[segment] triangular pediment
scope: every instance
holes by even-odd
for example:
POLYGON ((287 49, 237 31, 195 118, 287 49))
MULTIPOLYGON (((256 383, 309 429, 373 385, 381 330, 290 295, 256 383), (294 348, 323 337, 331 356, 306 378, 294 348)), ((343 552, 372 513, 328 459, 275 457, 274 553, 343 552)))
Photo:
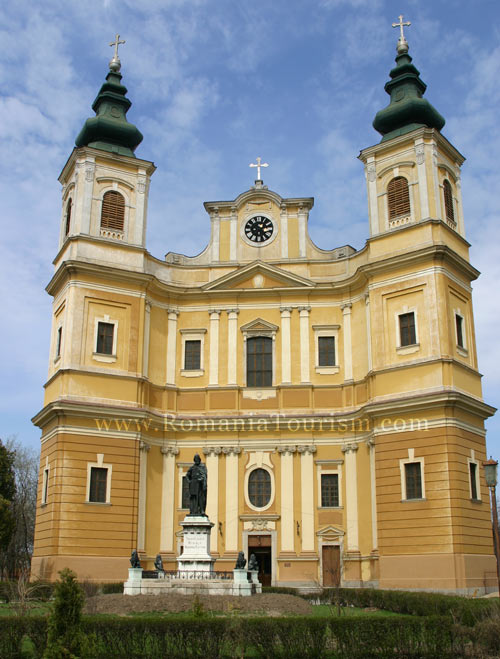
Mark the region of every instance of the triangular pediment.
POLYGON ((242 332, 264 331, 275 332, 279 329, 278 326, 271 323, 261 318, 258 318, 244 325, 240 328, 242 332))
POLYGON ((259 261, 255 261, 204 285, 202 290, 259 289, 267 289, 274 288, 278 289, 289 288, 311 288, 315 286, 314 282, 308 279, 286 271, 280 268, 259 261))
POLYGON ((331 536, 345 536, 345 531, 339 528, 329 525, 319 530, 315 534, 320 537, 331 536))

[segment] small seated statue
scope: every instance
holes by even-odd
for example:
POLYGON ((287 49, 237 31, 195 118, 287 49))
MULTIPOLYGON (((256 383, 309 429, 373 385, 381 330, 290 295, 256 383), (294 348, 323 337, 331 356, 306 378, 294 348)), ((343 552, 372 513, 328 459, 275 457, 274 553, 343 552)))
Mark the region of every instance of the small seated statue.
POLYGON ((246 559, 245 559, 243 551, 240 551, 236 562, 235 569, 244 569, 246 565, 246 559))
POLYGON ((255 554, 251 553, 248 565, 248 570, 251 571, 258 571, 259 567, 255 554))
POLYGON ((158 554, 156 557, 154 564, 155 569, 162 572, 164 571, 162 559, 161 554, 158 554))
POLYGON ((141 565, 137 550, 133 550, 131 555, 130 562, 132 568, 141 568, 141 565))

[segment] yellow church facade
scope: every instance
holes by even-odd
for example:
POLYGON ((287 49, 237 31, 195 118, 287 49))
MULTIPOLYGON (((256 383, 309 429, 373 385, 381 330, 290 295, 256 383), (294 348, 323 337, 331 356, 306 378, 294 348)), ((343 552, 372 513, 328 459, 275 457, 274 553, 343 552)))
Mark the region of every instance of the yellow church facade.
POLYGON ((133 155, 139 133, 124 117, 129 104, 115 62, 93 106, 98 116, 87 122, 60 177, 63 193, 59 248, 47 292, 54 298, 51 348, 44 406, 33 421, 43 430, 33 573, 53 579, 61 568, 70 567, 83 579, 106 581, 125 580, 131 552, 136 548, 143 566, 150 569, 160 553, 166 570, 175 570, 182 547, 182 521, 188 512, 185 475, 197 452, 208 469, 207 515, 212 523, 211 548, 216 570, 232 570, 238 551, 257 554, 262 583, 289 586, 339 585, 469 592, 486 590, 495 583, 489 500, 481 463, 486 459, 484 420, 495 410, 483 402, 476 352, 470 283, 480 274, 469 262, 460 188, 461 155, 440 132, 439 115, 430 105, 401 123, 394 112, 421 82, 404 47, 399 49, 387 122, 378 119, 382 142, 363 150, 359 157, 365 168, 368 200, 367 243, 359 252, 348 245, 323 251, 309 239, 308 223, 314 221, 313 198, 283 198, 265 185, 259 173, 254 186, 230 201, 206 202, 208 246, 195 258, 169 252, 162 261, 145 250, 148 191, 155 166, 133 155), (116 132, 97 122, 102 115, 116 118, 116 132))

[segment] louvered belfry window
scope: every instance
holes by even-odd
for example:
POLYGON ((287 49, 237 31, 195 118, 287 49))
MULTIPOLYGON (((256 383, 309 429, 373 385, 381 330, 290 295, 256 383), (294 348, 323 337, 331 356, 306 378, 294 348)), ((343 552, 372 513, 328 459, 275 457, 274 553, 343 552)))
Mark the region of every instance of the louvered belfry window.
POLYGON ((446 219, 451 222, 455 223, 453 203, 453 198, 451 185, 449 181, 445 179, 443 183, 444 196, 446 219))
POLYGON ((71 222, 72 205, 72 201, 71 197, 68 201, 66 208, 66 214, 65 233, 65 237, 69 234, 71 222))
POLYGON ((109 191, 104 194, 103 198, 101 216, 101 228, 119 231, 124 231, 125 202, 124 197, 119 193, 115 191, 109 191))
POLYGON ((410 203, 408 182, 407 182, 406 178, 400 176, 392 179, 389 184, 387 190, 388 201, 389 219, 390 220, 406 215, 410 215, 410 203))

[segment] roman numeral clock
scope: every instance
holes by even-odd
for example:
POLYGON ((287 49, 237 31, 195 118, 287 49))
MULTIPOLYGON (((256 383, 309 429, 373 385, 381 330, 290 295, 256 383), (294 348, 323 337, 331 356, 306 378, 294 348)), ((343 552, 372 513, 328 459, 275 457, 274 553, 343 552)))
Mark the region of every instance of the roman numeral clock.
POLYGON ((267 217, 260 215, 256 215, 247 220, 244 230, 247 239, 255 243, 262 243, 267 241, 272 237, 274 230, 273 222, 267 217))

